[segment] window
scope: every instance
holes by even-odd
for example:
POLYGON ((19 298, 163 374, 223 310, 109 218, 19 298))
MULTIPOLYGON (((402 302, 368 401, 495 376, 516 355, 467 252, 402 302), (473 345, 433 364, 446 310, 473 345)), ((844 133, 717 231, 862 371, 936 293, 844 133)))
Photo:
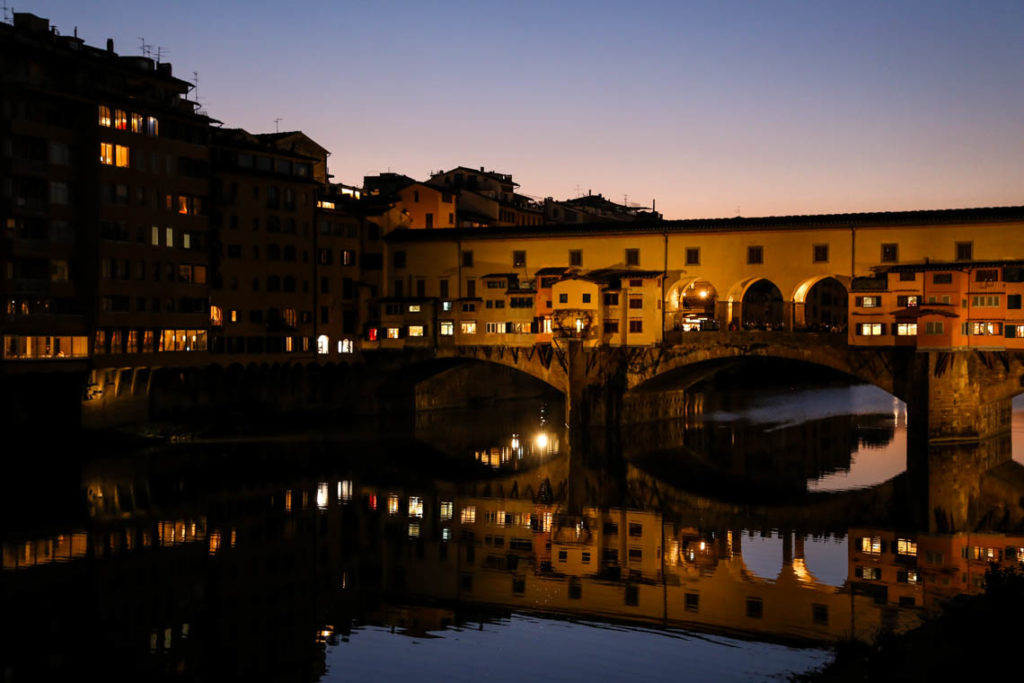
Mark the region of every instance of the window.
POLYGON ((460 522, 463 524, 475 524, 476 514, 475 506, 466 506, 461 510, 460 517, 460 522))
POLYGON ((814 603, 812 606, 812 620, 815 625, 828 625, 829 621, 829 611, 828 606, 824 604, 814 603))
POLYGON ((127 146, 115 145, 114 165, 121 168, 125 168, 129 167, 129 149, 127 146))
POLYGON ((567 550, 558 550, 558 560, 561 564, 567 562, 568 558, 568 554, 567 550))
POLYGON ((393 264, 396 269, 406 268, 406 253, 404 250, 400 250, 393 253, 393 264))
POLYGON ((470 320, 468 321, 461 321, 460 328, 460 333, 467 335, 476 334, 476 330, 477 330, 475 321, 470 320))
POLYGON ((931 322, 926 322, 925 327, 925 335, 940 335, 944 334, 944 323, 941 321, 933 321, 931 322))
POLYGON ((526 268, 526 250, 514 250, 513 255, 512 262, 513 268, 526 268))
POLYGON ((881 263, 894 263, 898 261, 898 245, 895 243, 883 243, 881 246, 881 263))
POLYGON ((857 334, 863 336, 879 336, 884 334, 884 323, 859 323, 857 326, 857 334))
POLYGON ((748 246, 747 251, 747 264, 763 264, 763 246, 748 246))
POLYGON ((591 294, 589 293, 583 293, 582 296, 582 303, 586 304, 591 302, 591 294))
POLYGON ((568 303, 568 294, 566 293, 561 293, 558 295, 558 299, 560 304, 564 304, 568 303))
POLYGON ((898 538, 896 544, 896 550, 897 554, 908 556, 917 556, 917 544, 913 540, 905 538, 898 538))
POLYGON ((973 295, 971 305, 974 307, 1000 307, 1000 299, 999 295, 973 295))
MULTIPOLYGON (((462 304, 462 312, 475 312, 475 303, 466 302, 462 304)), ((444 309, 447 310, 449 309, 444 309)))
POLYGON ((933 284, 952 284, 952 273, 934 273, 932 279, 933 284))
POLYGON ((980 336, 999 335, 1003 335, 1002 323, 996 322, 984 322, 974 321, 971 326, 971 334, 980 336))
POLYGON ((639 249, 631 248, 625 250, 625 264, 628 266, 639 266, 639 249))
POLYGON ((896 336, 917 336, 917 323, 896 323, 896 336))
POLYGON ((501 334, 505 333, 505 323, 497 322, 487 322, 485 328, 486 333, 491 334, 501 334))
POLYGON ((117 109, 115 110, 114 127, 119 130, 127 130, 128 126, 128 119, 126 110, 117 109))
POLYGON ((462 253, 462 266, 469 268, 473 267, 474 262, 473 251, 469 250, 463 250, 462 253))
POLYGON ((642 295, 631 295, 629 298, 629 309, 636 310, 643 308, 643 300, 642 295))
POLYGON ((687 247, 685 250, 685 261, 686 265, 700 265, 700 249, 696 247, 687 247))
POLYGON ((619 292, 612 292, 610 293, 605 293, 603 296, 603 301, 605 306, 619 306, 619 292))
POLYGON ((960 261, 968 261, 973 259, 973 242, 957 242, 955 245, 955 260, 960 261))
POLYGON ((998 282, 998 269, 980 269, 975 271, 975 282, 998 282))
POLYGON ((818 263, 826 263, 829 259, 829 246, 826 244, 817 244, 813 246, 813 262, 818 263))
POLYGON ((763 617, 763 602, 761 598, 747 598, 746 603, 746 611, 747 617, 759 619, 763 617))
POLYGON ((684 600, 685 610, 691 612, 699 612, 699 594, 693 593, 685 593, 684 600))
POLYGON ((408 337, 424 337, 424 325, 409 325, 408 328, 408 337))
POLYGON ((628 523, 628 535, 632 537, 638 537, 642 536, 642 524, 638 523, 628 523))
POLYGON ((642 319, 629 319, 629 333, 643 333, 643 323, 642 319))
POLYGON ((919 306, 920 299, 919 295, 902 295, 897 297, 897 306, 903 308, 919 306))
POLYGON ((902 282, 912 282, 916 280, 916 274, 912 271, 901 271, 899 279, 902 282))
POLYGON ((145 134, 149 136, 158 136, 158 122, 157 118, 152 116, 147 116, 145 122, 145 134))
POLYGON ((857 567, 855 571, 856 576, 865 580, 880 580, 881 576, 880 568, 876 567, 857 567))
POLYGON ((440 321, 439 326, 441 336, 453 336, 454 332, 454 321, 440 321))
POLYGON ((864 296, 862 297, 856 297, 855 302, 859 307, 870 308, 881 307, 881 296, 864 296))
POLYGON ((386 337, 389 339, 400 339, 400 328, 396 327, 387 327, 386 330, 386 337))
POLYGON ((604 320, 603 323, 603 329, 604 333, 609 334, 617 334, 619 331, 619 321, 615 320, 604 320))
POLYGON ((99 160, 102 165, 113 165, 114 161, 114 145, 110 143, 100 142, 100 153, 99 160))
POLYGON ((880 536, 875 536, 871 537, 862 537, 859 539, 858 548, 860 552, 870 554, 880 554, 882 551, 882 540, 880 536))
POLYGON ((112 122, 111 111, 109 107, 100 105, 98 109, 98 125, 105 127, 112 127, 112 122))
POLYGON ((582 250, 575 249, 577 250, 569 250, 569 265, 572 267, 582 267, 582 250))
POLYGON ((1022 298, 1022 294, 1007 294, 1007 301, 1006 305, 1007 309, 1021 309, 1022 298))

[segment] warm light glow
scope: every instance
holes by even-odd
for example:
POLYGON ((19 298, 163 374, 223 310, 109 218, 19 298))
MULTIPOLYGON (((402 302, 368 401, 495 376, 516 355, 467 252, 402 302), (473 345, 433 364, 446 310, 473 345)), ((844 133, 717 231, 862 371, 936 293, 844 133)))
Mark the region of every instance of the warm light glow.
POLYGON ((542 451, 546 450, 549 443, 549 438, 547 434, 541 431, 535 438, 535 443, 538 449, 542 451))
POLYGON ((326 510, 328 503, 328 485, 325 481, 318 484, 316 499, 317 508, 321 510, 326 510))
POLYGON ((394 515, 398 513, 399 505, 399 498, 397 494, 389 494, 388 499, 388 507, 387 507, 389 515, 394 515))

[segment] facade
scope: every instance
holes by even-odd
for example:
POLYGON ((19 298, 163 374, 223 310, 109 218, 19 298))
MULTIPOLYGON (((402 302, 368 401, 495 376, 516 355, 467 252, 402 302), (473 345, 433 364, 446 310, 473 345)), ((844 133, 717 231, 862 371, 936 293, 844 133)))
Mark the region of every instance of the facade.
POLYGON ((132 366, 206 363, 209 325, 209 120, 187 96, 191 85, 173 76, 170 64, 116 54, 110 40, 105 50, 86 45, 78 37, 59 36, 45 18, 15 13, 13 25, 0 24, 0 70, 2 107, 0 173, 5 178, 0 204, 4 232, 0 249, 4 270, 0 290, 4 304, 0 314, 4 371, 26 369, 24 363, 46 362, 51 372, 82 358, 92 370, 86 397, 99 398, 115 389, 120 395, 146 390, 147 373, 135 373, 132 366))
POLYGON ((905 346, 920 349, 1024 349, 1024 311, 1021 304, 1024 293, 1024 261, 961 261, 940 263, 935 262, 882 268, 874 277, 854 279, 850 296, 849 344, 859 346, 905 346))

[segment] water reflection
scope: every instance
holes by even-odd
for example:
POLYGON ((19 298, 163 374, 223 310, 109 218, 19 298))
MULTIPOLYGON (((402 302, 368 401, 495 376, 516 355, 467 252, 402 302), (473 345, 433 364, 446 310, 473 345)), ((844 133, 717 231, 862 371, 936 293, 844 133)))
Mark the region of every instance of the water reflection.
MULTIPOLYGON (((708 671, 750 664, 737 678, 756 672, 758 660, 776 658, 781 672, 812 666, 822 655, 760 643, 826 643, 911 627, 929 609, 954 595, 981 591, 987 564, 1024 561, 1023 468, 1011 459, 1010 437, 976 445, 892 455, 907 472, 850 492, 806 491, 807 474, 855 465, 857 446, 895 432, 869 415, 819 415, 775 429, 761 441, 732 427, 729 451, 715 429, 684 429, 682 442, 705 467, 665 467, 666 458, 681 451, 675 438, 646 456, 638 439, 622 437, 622 452, 574 449, 548 406, 542 417, 537 405, 505 414, 489 433, 479 415, 465 424, 452 413, 416 424, 417 440, 319 440, 190 444, 97 459, 80 468, 78 508, 50 519, 36 495, 6 502, 3 538, 3 667, 12 681, 69 674, 101 655, 106 668, 141 677, 277 677, 287 681, 342 677, 406 656, 394 637, 445 642, 444 656, 421 663, 428 675, 469 670, 464 663, 505 656, 474 634, 494 633, 546 661, 574 646, 599 652, 573 665, 592 676, 625 667, 622 646, 651 652, 649 677, 659 677, 684 640, 687 648, 716 645, 708 671), (771 494, 751 502, 716 494, 727 484, 764 478, 777 483, 771 494), (522 442, 542 427, 560 447, 530 449, 522 442), (695 444, 712 446, 711 454, 696 452, 695 444)), ((47 490, 43 479, 23 481, 25 491, 47 490)))

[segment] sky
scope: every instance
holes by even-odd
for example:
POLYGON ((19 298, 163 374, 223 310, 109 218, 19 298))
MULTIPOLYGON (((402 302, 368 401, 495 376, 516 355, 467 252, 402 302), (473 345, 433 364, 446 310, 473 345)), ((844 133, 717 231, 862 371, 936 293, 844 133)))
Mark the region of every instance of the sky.
POLYGON ((312 0, 302 3, 255 0, 4 0, 15 11, 47 17, 64 36, 74 32, 97 47, 112 37, 119 54, 140 54, 143 39, 173 64, 175 76, 191 81, 198 72, 198 99, 211 117, 254 133, 300 129, 330 151, 329 168, 335 181, 361 186, 363 176, 392 170, 419 179, 461 165, 512 174, 524 195, 567 199, 593 191, 616 201, 652 206, 670 219, 1023 205, 1024 193, 1024 0, 792 0, 474 1, 312 0))

